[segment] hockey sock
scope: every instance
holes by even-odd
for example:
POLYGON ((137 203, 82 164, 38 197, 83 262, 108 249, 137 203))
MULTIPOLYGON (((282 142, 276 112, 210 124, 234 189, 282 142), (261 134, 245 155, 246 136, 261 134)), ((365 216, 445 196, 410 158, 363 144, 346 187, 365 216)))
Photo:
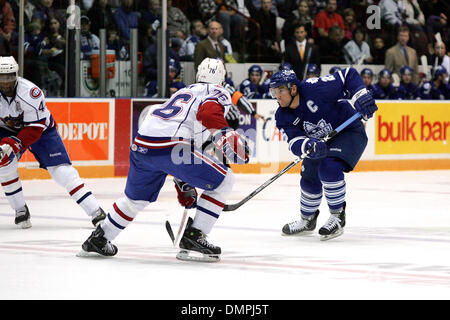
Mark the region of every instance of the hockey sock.
POLYGON ((338 213, 342 211, 343 205, 345 201, 346 189, 346 184, 344 178, 344 172, 346 165, 342 160, 335 158, 328 158, 323 160, 319 168, 319 176, 322 182, 325 196, 331 213, 338 213))
POLYGON ((197 202, 197 209, 196 213, 192 227, 201 230, 204 234, 208 234, 211 230, 215 223, 219 217, 224 207, 225 203, 225 199, 215 192, 208 191, 204 191, 197 202))
POLYGON ((318 209, 321 203, 322 197, 322 183, 318 180, 314 180, 302 178, 300 182, 301 187, 300 210, 302 215, 306 217, 314 214, 318 209))
POLYGON ((4 167, 0 167, 0 181, 6 197, 11 207, 15 210, 21 209, 25 206, 25 202, 22 187, 20 178, 17 170, 18 166, 17 158, 14 158, 10 164, 4 167))

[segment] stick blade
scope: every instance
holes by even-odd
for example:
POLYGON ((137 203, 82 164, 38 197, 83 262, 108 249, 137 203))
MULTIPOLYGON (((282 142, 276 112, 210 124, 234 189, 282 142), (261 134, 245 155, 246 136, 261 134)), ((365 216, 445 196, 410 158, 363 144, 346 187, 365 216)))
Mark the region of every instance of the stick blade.
POLYGON ((173 244, 174 242, 175 244, 175 237, 173 231, 169 222, 170 221, 166 221, 165 226, 170 238, 171 238, 173 244))

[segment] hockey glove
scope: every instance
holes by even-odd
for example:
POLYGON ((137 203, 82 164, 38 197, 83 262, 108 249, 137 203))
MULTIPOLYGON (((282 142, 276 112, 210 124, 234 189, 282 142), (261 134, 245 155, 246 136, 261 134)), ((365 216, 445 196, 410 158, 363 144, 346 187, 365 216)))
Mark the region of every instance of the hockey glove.
POLYGON ((314 159, 320 159, 326 157, 327 153, 327 146, 325 142, 319 139, 313 138, 307 138, 303 141, 302 145, 301 150, 303 154, 307 153, 307 158, 314 159))
POLYGON ((362 89, 356 93, 352 99, 352 101, 356 110, 361 113, 361 114, 366 121, 373 116, 374 112, 379 109, 378 108, 370 92, 365 89, 362 89))
POLYGON ((198 196, 196 189, 185 182, 182 181, 176 178, 174 178, 175 187, 177 191, 178 196, 178 200, 181 206, 183 206, 188 209, 195 208, 197 204, 197 194, 198 196))
POLYGON ((249 162, 249 155, 250 151, 246 139, 237 132, 228 127, 216 131, 213 135, 212 140, 218 150, 221 150, 224 155, 230 162, 238 164, 245 164, 249 162))
POLYGON ((0 140, 0 167, 4 167, 10 164, 18 153, 21 152, 22 146, 20 139, 14 136, 10 136, 12 137, 6 137, 0 140))

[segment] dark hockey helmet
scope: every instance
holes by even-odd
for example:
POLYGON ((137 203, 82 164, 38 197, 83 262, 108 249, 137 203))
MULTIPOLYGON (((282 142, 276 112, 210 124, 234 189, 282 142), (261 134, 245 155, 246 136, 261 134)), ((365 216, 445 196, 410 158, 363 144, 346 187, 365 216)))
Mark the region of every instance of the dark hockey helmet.
POLYGON ((311 74, 317 77, 320 75, 320 71, 317 65, 311 63, 307 65, 307 75, 309 75, 311 74))
POLYGON ((252 65, 248 70, 248 74, 249 78, 250 76, 253 72, 258 72, 261 77, 263 72, 262 68, 258 65, 252 65))
POLYGON ((365 68, 361 70, 360 75, 362 76, 366 75, 371 77, 372 78, 374 74, 372 70, 369 68, 365 68))
POLYGON ((291 70, 292 68, 291 64, 287 62, 286 62, 282 64, 280 64, 279 68, 280 72, 282 70, 291 70))
POLYGON ((447 74, 447 70, 441 65, 440 65, 436 67, 436 69, 433 68, 432 70, 433 80, 435 80, 437 79, 439 75, 443 75, 447 74))
POLYGON ((415 71, 409 66, 403 66, 400 70, 400 74, 402 75, 407 74, 411 74, 415 71))
POLYGON ((276 95, 274 89, 284 85, 290 89, 294 83, 297 87, 301 84, 295 73, 293 70, 281 70, 276 73, 271 77, 269 86, 271 95, 272 97, 276 97, 276 95))

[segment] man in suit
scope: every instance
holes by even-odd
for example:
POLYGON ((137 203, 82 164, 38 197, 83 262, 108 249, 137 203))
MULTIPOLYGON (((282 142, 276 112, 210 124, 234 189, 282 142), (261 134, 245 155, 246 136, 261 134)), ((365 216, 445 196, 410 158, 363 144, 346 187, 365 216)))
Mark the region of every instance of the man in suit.
POLYGON ((305 73, 305 69, 308 63, 312 63, 318 66, 320 65, 320 57, 319 52, 317 46, 308 42, 306 38, 307 34, 306 28, 304 24, 300 23, 296 23, 294 26, 294 35, 295 41, 290 41, 286 46, 284 61, 291 64, 293 69, 297 76, 300 81, 304 79, 305 73))
POLYGON ((223 33, 222 25, 216 21, 211 21, 208 26, 208 34, 207 38, 201 41, 196 45, 194 53, 194 66, 196 71, 199 64, 206 58, 212 58, 216 59, 219 58, 225 61, 225 49, 224 45, 220 42, 220 38, 223 33))
POLYGON ((413 82, 417 85, 419 81, 418 68, 418 62, 416 50, 406 45, 408 44, 409 38, 409 27, 403 26, 399 28, 397 36, 397 44, 390 48, 386 51, 385 60, 385 67, 395 73, 400 77, 400 70, 403 66, 407 66, 411 67, 414 71, 413 78, 413 82))

